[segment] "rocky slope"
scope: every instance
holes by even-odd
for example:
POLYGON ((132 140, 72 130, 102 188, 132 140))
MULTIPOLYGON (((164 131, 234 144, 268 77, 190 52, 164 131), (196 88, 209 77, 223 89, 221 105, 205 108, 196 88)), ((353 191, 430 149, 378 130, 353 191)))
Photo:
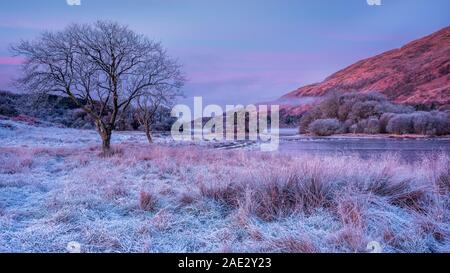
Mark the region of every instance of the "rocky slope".
MULTIPOLYGON (((362 60, 330 76, 321 82, 300 88, 282 97, 283 101, 322 96, 332 91, 354 92, 363 92, 378 91, 384 94, 394 102, 414 105, 421 104, 442 106, 446 107, 450 106, 450 27, 445 28, 426 37, 411 42, 400 48, 391 50, 376 56, 362 60)), ((306 105, 293 106, 287 104, 284 108, 295 114, 304 111, 306 105)))

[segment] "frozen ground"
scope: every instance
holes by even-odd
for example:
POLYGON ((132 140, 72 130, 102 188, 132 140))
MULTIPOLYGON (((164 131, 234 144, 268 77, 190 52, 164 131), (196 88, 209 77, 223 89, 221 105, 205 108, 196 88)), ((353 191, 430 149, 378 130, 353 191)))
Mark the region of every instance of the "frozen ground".
MULTIPOLYGON (((4 147, 83 147, 102 144, 96 131, 44 126, 34 126, 24 123, 15 122, 10 120, 0 120, 0 145, 4 147)), ((140 132, 115 132, 112 141, 117 142, 129 141, 139 143, 143 143, 147 141, 144 134, 140 132)), ((157 137, 156 141, 161 141, 161 139, 157 137)))
MULTIPOLYGON (((62 147, 69 148, 93 146, 101 145, 101 141, 98 134, 95 130, 86 130, 56 127, 48 125, 35 126, 25 123, 8 120, 4 119, 0 119, 0 147, 39 147, 43 148, 48 147, 62 147)), ((232 142, 218 141, 199 141, 183 143, 175 142, 165 133, 154 133, 153 137, 156 144, 169 144, 173 146, 186 145, 206 146, 218 149, 228 149, 239 148, 254 149, 258 148, 255 142, 249 141, 232 142)), ((128 142, 136 144, 144 144, 148 143, 146 136, 143 132, 135 131, 115 131, 112 137, 112 143, 119 143, 128 142)))
POLYGON ((337 156, 332 154, 321 155, 298 153, 273 154, 241 150, 214 150, 206 147, 181 145, 175 146, 162 137, 153 145, 148 145, 142 133, 115 133, 113 143, 115 154, 108 158, 99 157, 99 142, 94 131, 39 127, 3 120, 0 124, 0 252, 65 252, 67 244, 72 241, 80 242, 82 252, 356 252, 365 252, 368 242, 377 241, 385 252, 450 252, 450 160, 447 152, 430 152, 414 162, 404 163, 394 155, 362 159, 354 155, 337 156))

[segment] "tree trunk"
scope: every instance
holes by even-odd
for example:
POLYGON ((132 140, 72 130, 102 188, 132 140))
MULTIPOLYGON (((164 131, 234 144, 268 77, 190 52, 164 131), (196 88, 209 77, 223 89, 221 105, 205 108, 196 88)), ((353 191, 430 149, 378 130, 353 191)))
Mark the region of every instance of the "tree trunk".
POLYGON ((110 144, 111 138, 111 133, 106 133, 108 134, 102 135, 102 154, 106 156, 110 154, 111 150, 110 144))
POLYGON ((146 125, 145 128, 146 138, 147 136, 148 141, 150 144, 154 142, 153 141, 151 131, 151 125, 146 125))
POLYGON ((102 141, 102 155, 105 156, 109 156, 111 153, 111 149, 110 144, 111 140, 112 130, 110 130, 101 120, 96 122, 98 132, 101 137, 102 141))

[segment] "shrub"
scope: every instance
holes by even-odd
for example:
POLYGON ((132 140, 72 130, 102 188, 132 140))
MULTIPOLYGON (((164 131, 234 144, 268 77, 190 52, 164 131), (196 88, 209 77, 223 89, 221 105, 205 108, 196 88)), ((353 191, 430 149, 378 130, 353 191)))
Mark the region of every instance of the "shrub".
POLYGON ((366 126, 364 130, 364 133, 369 134, 376 134, 380 133, 380 123, 378 119, 372 117, 367 120, 366 126))
POLYGON ((340 122, 336 119, 319 119, 314 121, 309 125, 308 130, 312 133, 319 136, 328 136, 332 135, 336 133, 340 130, 341 126, 340 122))
POLYGON ((417 112, 413 114, 412 118, 414 133, 419 134, 424 134, 433 135, 436 133, 435 128, 433 128, 434 119, 432 115, 428 112, 417 112))
POLYGON ((379 120, 379 123, 380 133, 387 133, 387 126, 391 118, 392 118, 396 115, 393 113, 385 113, 383 114, 382 114, 379 120))
POLYGON ((352 101, 344 101, 339 108, 338 115, 339 120, 344 121, 345 121, 349 120, 349 115, 351 112, 354 102, 352 101))
POLYGON ((308 130, 310 124, 315 120, 322 118, 322 114, 319 108, 313 108, 305 114, 304 114, 300 120, 299 131, 301 133, 306 133, 310 132, 308 130))
POLYGON ((0 115, 9 116, 17 116, 19 113, 15 107, 14 104, 14 95, 9 93, 3 92, 0 91, 0 115))
POLYGON ((386 130, 388 133, 397 134, 405 134, 414 133, 414 127, 413 122, 412 115, 406 114, 398 114, 389 120, 386 130))
POLYGON ((358 124, 352 124, 350 127, 349 125, 348 132, 353 134, 360 133, 360 126, 359 128, 358 124))
POLYGON ((351 125, 349 131, 352 133, 359 133, 372 134, 376 134, 380 133, 380 121, 375 117, 371 117, 373 118, 364 119, 355 124, 351 125))
POLYGON ((450 134, 450 114, 447 110, 447 112, 441 112, 436 111, 432 112, 434 115, 434 122, 435 134, 438 135, 446 135, 450 134))
POLYGON ((14 108, 14 106, 7 104, 2 104, 4 105, 0 105, 0 115, 8 116, 11 117, 16 116, 20 113, 14 108))
POLYGON ((351 113, 349 113, 349 118, 353 119, 354 120, 359 120, 366 119, 372 116, 379 116, 380 114, 377 109, 379 102, 373 101, 360 101, 356 103, 352 106, 351 113))
POLYGON ((328 118, 338 118, 339 114, 340 102, 340 96, 337 92, 333 92, 325 98, 319 105, 318 107, 323 117, 328 118))

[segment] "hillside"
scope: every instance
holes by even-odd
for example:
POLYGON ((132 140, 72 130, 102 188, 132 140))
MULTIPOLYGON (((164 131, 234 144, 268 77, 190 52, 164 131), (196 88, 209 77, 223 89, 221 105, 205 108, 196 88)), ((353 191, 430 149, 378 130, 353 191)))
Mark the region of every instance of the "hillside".
MULTIPOLYGON (((364 92, 377 91, 383 93, 391 100, 397 103, 416 105, 450 106, 450 26, 441 30, 423 38, 413 41, 400 48, 391 50, 376 56, 362 60, 344 69, 333 74, 321 82, 302 87, 280 98, 285 101, 322 96, 332 91, 355 92, 364 92)), ((304 111, 305 105, 293 106, 286 105, 284 109, 289 109, 289 112, 297 114, 304 111)))

